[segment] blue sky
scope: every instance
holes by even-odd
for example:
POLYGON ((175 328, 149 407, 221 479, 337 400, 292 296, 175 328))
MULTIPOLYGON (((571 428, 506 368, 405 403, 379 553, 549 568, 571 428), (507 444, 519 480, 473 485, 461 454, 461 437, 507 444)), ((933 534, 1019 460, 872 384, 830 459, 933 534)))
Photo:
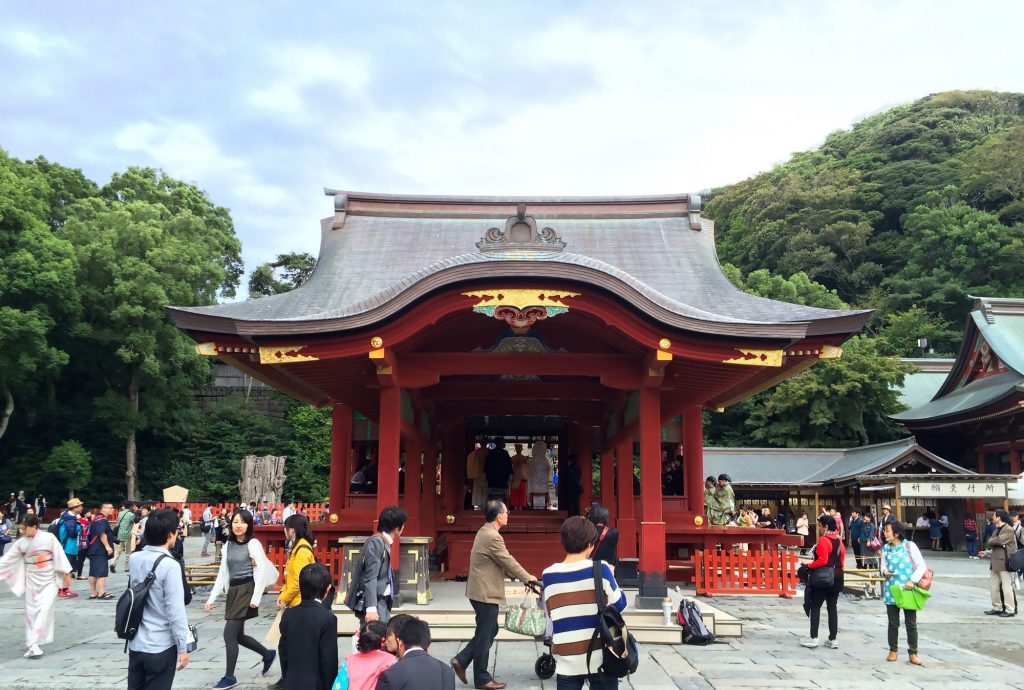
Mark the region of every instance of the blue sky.
POLYGON ((826 135, 880 109, 942 90, 977 88, 1024 92, 1024 50, 1020 50, 1023 2, 489 2, 344 2, 47 3, 14 1, 0 3, 0 146, 21 159, 40 155, 84 171, 100 183, 129 165, 151 165, 207 189, 214 201, 231 209, 248 268, 288 251, 318 252, 318 220, 333 211, 322 187, 382 192, 458 194, 605 195, 695 191, 744 179, 822 141, 826 135))

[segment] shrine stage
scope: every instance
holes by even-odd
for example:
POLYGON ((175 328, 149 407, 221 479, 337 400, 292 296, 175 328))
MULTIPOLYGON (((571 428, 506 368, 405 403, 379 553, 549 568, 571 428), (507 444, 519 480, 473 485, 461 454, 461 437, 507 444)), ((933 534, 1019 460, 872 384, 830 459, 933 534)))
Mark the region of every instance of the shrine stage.
MULTIPOLYGON (((737 544, 746 544, 750 551, 776 550, 781 546, 801 546, 802 538, 777 529, 768 529, 710 526, 698 515, 666 513, 664 552, 667 565, 667 580, 678 583, 688 583, 694 580, 694 552, 698 550, 728 549, 737 544), (700 517, 703 524, 697 525, 694 517, 700 517)), ((565 511, 541 510, 517 510, 511 512, 508 524, 501 531, 509 551, 526 570, 537 576, 550 565, 561 560, 564 554, 560 541, 560 528, 567 515, 565 511)), ((433 577, 441 579, 460 579, 468 574, 470 556, 476 533, 484 523, 483 511, 460 510, 449 516, 441 517, 433 530, 420 528, 416 534, 407 528, 400 542, 410 543, 414 537, 430 537, 427 549, 433 566, 433 577)), ((371 521, 369 514, 356 516, 343 511, 337 522, 313 523, 318 552, 328 561, 345 560, 343 539, 369 536, 371 521)), ((635 536, 640 524, 623 524, 620 520, 619 569, 622 584, 635 586, 639 561, 639 541, 635 536)), ((280 548, 283 540, 280 528, 263 527, 256 529, 269 547, 280 548)))

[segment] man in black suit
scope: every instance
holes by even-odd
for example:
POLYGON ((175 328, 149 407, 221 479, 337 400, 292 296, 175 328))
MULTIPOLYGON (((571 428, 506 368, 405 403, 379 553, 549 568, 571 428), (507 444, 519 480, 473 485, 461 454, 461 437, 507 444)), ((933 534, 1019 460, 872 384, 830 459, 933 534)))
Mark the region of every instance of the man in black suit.
POLYGON ((280 624, 281 637, 278 646, 283 674, 283 690, 331 690, 338 670, 337 618, 322 603, 332 584, 330 572, 324 564, 314 563, 302 568, 299 575, 300 604, 284 611, 280 624))
POLYGON ((411 617, 395 630, 399 661, 382 673, 377 682, 376 690, 455 690, 455 673, 450 667, 427 653, 431 640, 429 628, 425 621, 411 617))

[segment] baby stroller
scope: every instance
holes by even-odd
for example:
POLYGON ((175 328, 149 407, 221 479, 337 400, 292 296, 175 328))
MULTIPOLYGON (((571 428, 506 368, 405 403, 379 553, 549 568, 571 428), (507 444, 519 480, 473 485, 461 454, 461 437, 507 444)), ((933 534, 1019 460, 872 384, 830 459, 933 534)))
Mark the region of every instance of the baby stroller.
POLYGON ((550 652, 552 645, 552 623, 547 611, 543 596, 543 584, 539 581, 530 581, 525 586, 529 591, 538 596, 540 604, 544 611, 546 623, 544 635, 540 638, 548 651, 540 655, 535 662, 535 672, 538 678, 545 680, 549 679, 554 676, 556 669, 556 661, 554 657, 550 652))

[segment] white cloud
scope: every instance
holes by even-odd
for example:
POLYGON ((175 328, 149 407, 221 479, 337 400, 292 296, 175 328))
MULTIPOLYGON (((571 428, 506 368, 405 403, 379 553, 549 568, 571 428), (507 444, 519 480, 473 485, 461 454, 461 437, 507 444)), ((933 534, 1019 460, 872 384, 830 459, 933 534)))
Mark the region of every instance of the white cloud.
POLYGON ((309 124, 315 122, 320 114, 307 102, 307 92, 314 91, 313 95, 340 91, 358 99, 370 83, 371 71, 369 58, 361 54, 332 50, 324 46, 311 46, 305 47, 287 46, 274 50, 271 59, 272 67, 277 74, 267 85, 250 90, 247 98, 250 105, 295 124, 309 124))
POLYGON ((195 182, 206 189, 211 182, 231 191, 232 195, 248 204, 263 206, 280 206, 290 198, 282 188, 259 179, 252 171, 252 162, 226 154, 201 126, 191 123, 155 123, 146 121, 126 125, 114 135, 114 142, 117 148, 129 152, 140 152, 148 156, 154 164, 173 176, 195 182))

